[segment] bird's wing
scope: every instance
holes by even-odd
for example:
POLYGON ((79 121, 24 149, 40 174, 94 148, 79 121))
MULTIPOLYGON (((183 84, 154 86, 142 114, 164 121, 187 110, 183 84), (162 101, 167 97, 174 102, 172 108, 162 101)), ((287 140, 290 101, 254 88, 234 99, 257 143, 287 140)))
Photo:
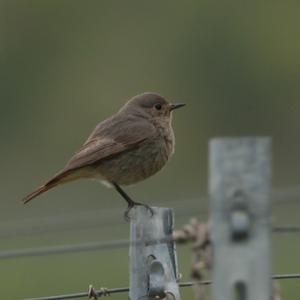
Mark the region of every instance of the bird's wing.
POLYGON ((58 173, 43 185, 38 188, 27 196, 23 198, 23 203, 27 203, 34 198, 68 179, 65 179, 76 170, 93 164, 103 159, 108 158, 136 147, 145 140, 150 139, 155 135, 155 128, 151 123, 144 119, 136 117, 125 116, 121 118, 116 116, 108 119, 99 124, 92 133, 86 142, 76 154, 72 157, 63 170, 58 173))
POLYGON ((72 157, 63 170, 63 172, 69 171, 93 164, 103 159, 111 157, 115 155, 134 148, 144 141, 155 135, 155 127, 149 122, 143 119, 128 119, 125 123, 123 118, 122 120, 111 118, 99 124, 85 143, 73 157, 72 157))

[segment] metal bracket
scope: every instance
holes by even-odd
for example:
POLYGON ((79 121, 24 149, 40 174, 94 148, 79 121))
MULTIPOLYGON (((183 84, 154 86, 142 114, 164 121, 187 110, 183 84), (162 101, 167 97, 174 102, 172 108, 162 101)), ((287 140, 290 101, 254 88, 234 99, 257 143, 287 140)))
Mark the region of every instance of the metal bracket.
POLYGON ((148 210, 138 205, 134 210, 131 220, 131 243, 129 255, 130 257, 130 291, 129 295, 131 300, 139 300, 162 299, 169 298, 168 295, 171 295, 173 300, 180 300, 179 288, 177 282, 178 275, 177 268, 177 261, 175 243, 167 240, 172 236, 174 223, 173 211, 168 208, 152 208, 154 212, 153 216, 150 215, 148 210))

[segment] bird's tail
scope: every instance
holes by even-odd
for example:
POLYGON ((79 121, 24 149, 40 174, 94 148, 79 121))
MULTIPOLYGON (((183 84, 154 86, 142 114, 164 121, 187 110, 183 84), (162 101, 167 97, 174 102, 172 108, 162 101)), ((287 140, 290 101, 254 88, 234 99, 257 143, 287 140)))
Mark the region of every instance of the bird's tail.
POLYGON ((60 172, 47 182, 43 185, 39 187, 35 190, 26 196, 22 199, 23 204, 25 204, 27 203, 39 195, 60 184, 66 182, 67 175, 69 175, 69 172, 60 172))
POLYGON ((54 186, 48 187, 47 185, 43 185, 41 186, 32 192, 22 199, 23 204, 25 204, 39 195, 47 191, 54 186))

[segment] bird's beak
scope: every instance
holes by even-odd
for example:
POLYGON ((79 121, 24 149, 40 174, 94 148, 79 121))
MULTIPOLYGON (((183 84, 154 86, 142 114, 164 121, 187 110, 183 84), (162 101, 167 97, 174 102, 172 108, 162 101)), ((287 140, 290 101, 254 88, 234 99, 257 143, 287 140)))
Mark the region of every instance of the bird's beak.
POLYGON ((175 104, 170 104, 170 109, 171 111, 182 107, 186 105, 185 103, 177 103, 175 104))

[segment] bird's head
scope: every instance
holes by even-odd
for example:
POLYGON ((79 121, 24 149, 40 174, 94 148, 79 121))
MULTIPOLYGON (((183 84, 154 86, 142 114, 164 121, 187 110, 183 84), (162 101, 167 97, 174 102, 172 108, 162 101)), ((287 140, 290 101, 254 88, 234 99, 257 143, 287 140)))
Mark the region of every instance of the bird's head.
POLYGON ((121 110, 128 112, 126 113, 138 114, 150 118, 170 118, 172 111, 178 108, 185 106, 185 103, 178 103, 174 104, 169 102, 163 97, 156 93, 148 92, 136 96, 129 100, 121 110))

